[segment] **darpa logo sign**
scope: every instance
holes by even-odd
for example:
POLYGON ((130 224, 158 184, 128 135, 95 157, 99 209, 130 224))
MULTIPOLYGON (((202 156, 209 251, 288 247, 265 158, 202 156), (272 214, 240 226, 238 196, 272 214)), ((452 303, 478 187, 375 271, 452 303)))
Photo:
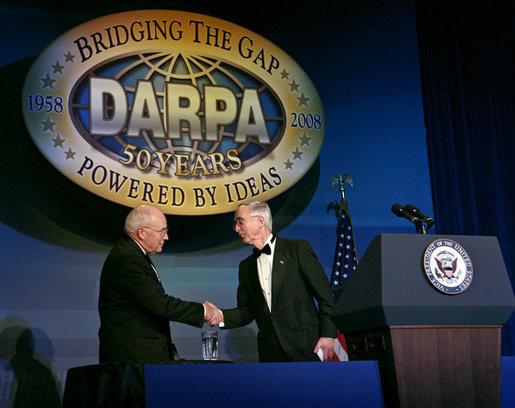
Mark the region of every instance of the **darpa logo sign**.
POLYGON ((68 178, 97 195, 130 207, 145 203, 159 207, 164 213, 190 215, 213 214, 233 211, 241 203, 251 199, 268 200, 290 188, 310 169, 318 156, 323 142, 325 123, 322 105, 316 89, 302 69, 283 51, 262 37, 241 27, 219 19, 187 12, 150 10, 116 14, 97 19, 77 27, 56 40, 33 64, 24 85, 23 104, 25 122, 33 140, 48 160, 68 178))

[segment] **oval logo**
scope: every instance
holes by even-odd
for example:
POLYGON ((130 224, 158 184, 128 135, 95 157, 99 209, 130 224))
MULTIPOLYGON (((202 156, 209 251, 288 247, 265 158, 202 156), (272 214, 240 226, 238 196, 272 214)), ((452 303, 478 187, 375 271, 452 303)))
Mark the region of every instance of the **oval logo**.
POLYGON ((429 244, 424 253, 423 261, 426 277, 435 289, 446 294, 459 294, 468 289, 472 281, 473 275, 472 261, 464 248, 456 242, 449 239, 438 239, 429 244))
POLYGON ((255 33, 223 20, 193 13, 163 10, 147 10, 121 13, 100 18, 74 28, 56 40, 36 59, 25 80, 22 105, 26 126, 34 142, 42 153, 58 170, 75 183, 103 198, 131 207, 141 204, 153 204, 166 214, 203 215, 230 212, 243 202, 251 200, 267 201, 290 188, 309 170, 317 158, 324 139, 325 121, 321 100, 311 80, 297 63, 274 44, 255 33))

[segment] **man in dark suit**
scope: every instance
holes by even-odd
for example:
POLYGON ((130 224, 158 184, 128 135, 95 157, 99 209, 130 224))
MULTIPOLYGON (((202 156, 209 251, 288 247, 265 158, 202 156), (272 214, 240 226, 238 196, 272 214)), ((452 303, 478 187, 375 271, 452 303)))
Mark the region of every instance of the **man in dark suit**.
POLYGON ((237 292, 237 307, 233 309, 223 309, 213 318, 208 320, 209 324, 229 329, 247 325, 255 319, 259 330, 257 339, 260 362, 311 361, 330 361, 334 352, 334 339, 336 335, 336 328, 330 318, 331 312, 334 304, 328 279, 310 244, 304 240, 284 239, 272 234, 272 217, 268 204, 260 202, 251 202, 239 206, 234 217, 234 228, 244 242, 255 247, 253 254, 239 264, 239 284, 237 292))
POLYGON ((171 339, 169 321, 175 321, 201 327, 206 319, 211 318, 218 311, 213 306, 194 302, 185 301, 166 294, 160 281, 160 277, 149 256, 162 251, 163 244, 168 238, 168 230, 166 218, 157 208, 143 205, 132 210, 126 218, 125 227, 126 236, 120 239, 107 257, 102 270, 100 282, 100 292, 98 305, 101 324, 99 331, 99 363, 126 361, 137 361, 141 362, 171 360, 179 358, 171 339))

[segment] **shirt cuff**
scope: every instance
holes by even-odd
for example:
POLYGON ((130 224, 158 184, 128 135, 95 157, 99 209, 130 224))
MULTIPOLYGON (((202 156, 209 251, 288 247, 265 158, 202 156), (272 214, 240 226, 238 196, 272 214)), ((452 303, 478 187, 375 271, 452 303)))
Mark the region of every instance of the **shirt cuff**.
MULTIPOLYGON (((218 325, 218 327, 223 328, 225 327, 224 321, 220 321, 218 325)), ((222 316, 222 318, 224 317, 223 314, 224 313, 220 310, 219 310, 222 316)))

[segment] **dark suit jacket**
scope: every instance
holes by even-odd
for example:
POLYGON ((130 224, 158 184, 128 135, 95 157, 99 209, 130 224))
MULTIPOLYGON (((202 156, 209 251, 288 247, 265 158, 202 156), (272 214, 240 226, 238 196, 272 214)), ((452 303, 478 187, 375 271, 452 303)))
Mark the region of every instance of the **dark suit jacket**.
POLYGON ((160 361, 173 359, 174 348, 171 339, 169 321, 175 321, 185 323, 199 327, 203 326, 204 309, 202 304, 180 300, 166 294, 150 263, 150 261, 132 238, 127 236, 118 241, 106 259, 102 270, 100 282, 100 292, 98 305, 101 324, 99 331, 100 348, 99 353, 99 363, 121 361, 160 361))
POLYGON ((336 337, 336 329, 330 317, 334 303, 328 279, 311 246, 307 241, 277 238, 272 269, 272 311, 269 310, 259 282, 256 257, 251 255, 239 264, 239 284, 237 294, 237 308, 224 310, 224 328, 230 329, 247 325, 255 319, 259 330, 257 339, 260 362, 273 361, 271 350, 276 336, 289 361, 320 361, 313 350, 320 337, 336 337), (318 309, 314 300, 318 300, 318 309))

